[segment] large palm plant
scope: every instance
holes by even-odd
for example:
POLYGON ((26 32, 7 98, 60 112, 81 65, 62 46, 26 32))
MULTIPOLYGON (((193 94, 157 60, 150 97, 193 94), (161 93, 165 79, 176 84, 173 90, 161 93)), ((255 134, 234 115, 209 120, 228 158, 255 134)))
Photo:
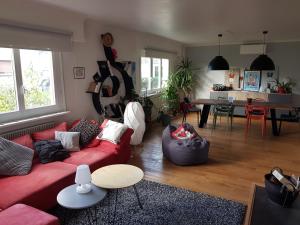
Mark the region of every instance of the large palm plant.
POLYGON ((178 91, 182 90, 184 93, 185 97, 189 95, 192 90, 193 84, 193 76, 192 65, 192 61, 187 58, 183 58, 180 62, 176 67, 176 69, 173 75, 172 76, 174 80, 174 85, 178 91))
POLYGON ((191 66, 192 66, 192 62, 188 59, 187 58, 183 58, 177 66, 175 72, 171 74, 165 88, 163 89, 161 97, 164 103, 164 107, 167 111, 175 113, 179 108, 179 98, 181 91, 182 91, 185 97, 189 95, 192 89, 193 85, 193 74, 191 66))

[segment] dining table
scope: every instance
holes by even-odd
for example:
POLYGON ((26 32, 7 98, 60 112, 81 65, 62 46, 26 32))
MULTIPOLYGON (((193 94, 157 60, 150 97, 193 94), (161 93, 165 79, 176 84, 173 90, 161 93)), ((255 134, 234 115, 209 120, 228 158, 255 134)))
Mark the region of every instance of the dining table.
MULTIPOLYGON (((203 107, 201 117, 199 124, 199 128, 203 128, 206 126, 210 110, 210 107, 216 105, 231 105, 237 107, 246 107, 247 104, 249 104, 247 100, 236 100, 230 101, 226 99, 206 99, 202 98, 204 99, 196 99, 191 102, 192 104, 197 105, 203 105, 203 107)), ((260 106, 267 107, 270 109, 270 115, 272 127, 272 134, 275 136, 279 136, 280 133, 277 124, 276 110, 282 109, 285 110, 292 110, 296 108, 300 108, 300 103, 295 101, 281 102, 261 101, 257 101, 253 99, 251 103, 249 103, 256 106, 260 106)))

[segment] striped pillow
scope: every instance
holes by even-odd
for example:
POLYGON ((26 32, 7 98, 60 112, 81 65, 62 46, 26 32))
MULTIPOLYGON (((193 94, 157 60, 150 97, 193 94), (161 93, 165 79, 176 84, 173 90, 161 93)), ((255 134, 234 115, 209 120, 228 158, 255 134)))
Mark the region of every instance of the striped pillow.
POLYGON ((0 175, 12 176, 19 175, 25 175, 29 173, 31 169, 34 152, 33 150, 24 146, 15 143, 6 139, 0 137, 0 175))

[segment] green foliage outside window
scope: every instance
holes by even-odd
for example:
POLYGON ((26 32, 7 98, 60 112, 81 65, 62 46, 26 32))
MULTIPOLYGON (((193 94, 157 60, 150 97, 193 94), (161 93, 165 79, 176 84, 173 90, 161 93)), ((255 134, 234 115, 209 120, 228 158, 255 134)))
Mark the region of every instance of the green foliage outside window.
MULTIPOLYGON (((49 87, 44 89, 41 85, 40 75, 34 70, 32 65, 29 69, 23 71, 24 75, 23 77, 24 87, 26 87, 24 95, 25 105, 26 109, 39 107, 44 106, 51 105, 51 95, 49 87)), ((0 113, 15 111, 17 108, 17 101, 14 88, 13 87, 2 82, 0 85, 0 113)))
POLYGON ((33 66, 30 66, 30 68, 24 71, 24 77, 27 79, 24 79, 24 85, 26 88, 24 96, 25 100, 25 108, 35 108, 37 107, 51 105, 51 94, 49 88, 45 90, 42 89, 40 81, 40 77, 38 73, 37 72, 33 70, 33 66))
POLYGON ((10 112, 15 110, 16 108, 17 103, 16 102, 16 98, 14 89, 9 87, 6 87, 5 84, 0 84, 0 113, 10 112))

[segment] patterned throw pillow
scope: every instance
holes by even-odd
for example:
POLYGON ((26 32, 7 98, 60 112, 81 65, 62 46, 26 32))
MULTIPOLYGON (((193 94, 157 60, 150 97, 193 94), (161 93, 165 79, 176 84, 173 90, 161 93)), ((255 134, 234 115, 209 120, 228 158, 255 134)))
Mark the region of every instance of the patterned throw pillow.
POLYGON ((180 125, 176 130, 171 133, 171 135, 174 139, 179 140, 184 140, 191 139, 195 137, 195 133, 191 133, 190 131, 186 130, 184 126, 182 125, 180 125))
POLYGON ((88 144, 91 140, 99 134, 100 130, 100 129, 97 124, 91 124, 89 121, 85 120, 81 120, 78 124, 69 130, 69 132, 80 132, 80 146, 84 146, 88 144))
POLYGON ((34 152, 33 150, 27 147, 17 144, 13 142, 0 137, 0 175, 12 176, 21 175, 25 175, 29 173, 31 169, 34 152))

